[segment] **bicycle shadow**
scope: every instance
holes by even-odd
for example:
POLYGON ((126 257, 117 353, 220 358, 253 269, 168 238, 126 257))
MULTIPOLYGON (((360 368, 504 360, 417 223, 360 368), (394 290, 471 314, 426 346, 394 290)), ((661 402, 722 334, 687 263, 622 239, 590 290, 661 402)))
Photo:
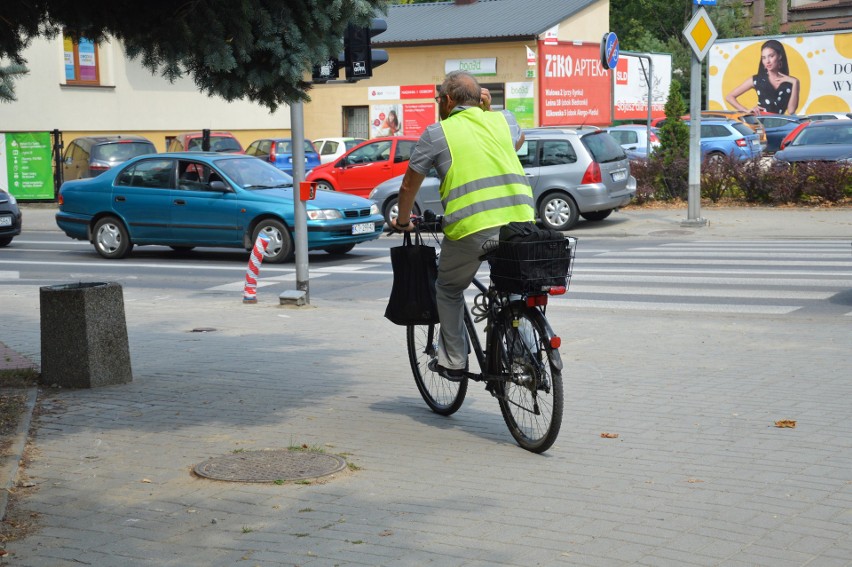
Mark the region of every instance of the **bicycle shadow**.
POLYGON ((509 432, 495 400, 491 397, 493 407, 487 410, 488 400, 479 400, 476 392, 471 392, 478 384, 471 383, 463 406, 455 413, 449 416, 442 416, 429 409, 420 397, 406 396, 399 396, 372 403, 369 407, 373 411, 407 417, 416 422, 430 428, 446 431, 456 431, 470 434, 500 445, 518 446, 509 432))

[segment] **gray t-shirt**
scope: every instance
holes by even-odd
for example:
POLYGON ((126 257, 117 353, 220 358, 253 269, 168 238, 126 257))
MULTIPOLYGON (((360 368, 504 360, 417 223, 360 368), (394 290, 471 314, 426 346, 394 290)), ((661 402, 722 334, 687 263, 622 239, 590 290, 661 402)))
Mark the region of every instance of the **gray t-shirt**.
MULTIPOLYGON (((420 138, 411 154, 409 165, 413 170, 426 176, 432 167, 436 169, 440 179, 444 179, 452 163, 452 158, 440 121, 428 126, 420 138)), ((516 145, 521 135, 521 129, 512 113, 506 109, 501 111, 508 124, 513 144, 516 145)), ((463 111, 471 107, 460 106, 455 108, 453 114, 457 111, 463 111)))

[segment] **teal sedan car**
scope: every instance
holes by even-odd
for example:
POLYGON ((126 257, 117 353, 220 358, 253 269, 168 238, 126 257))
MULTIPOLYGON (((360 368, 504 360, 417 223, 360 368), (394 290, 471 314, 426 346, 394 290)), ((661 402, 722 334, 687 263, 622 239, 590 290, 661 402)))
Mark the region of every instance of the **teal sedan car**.
MULTIPOLYGON (((288 262, 294 257, 294 195, 292 178, 277 168, 252 156, 206 152, 181 152, 139 156, 94 178, 69 181, 60 187, 57 225, 71 238, 89 241, 102 257, 112 259, 127 257, 134 245, 165 245, 184 252, 196 247, 227 247, 251 250, 258 236, 263 233, 270 239, 265 262, 288 262)), ((343 254, 352 250, 356 244, 378 238, 381 234, 384 220, 376 205, 366 199, 343 193, 317 191, 315 200, 306 201, 308 250, 323 250, 332 254, 343 254)))

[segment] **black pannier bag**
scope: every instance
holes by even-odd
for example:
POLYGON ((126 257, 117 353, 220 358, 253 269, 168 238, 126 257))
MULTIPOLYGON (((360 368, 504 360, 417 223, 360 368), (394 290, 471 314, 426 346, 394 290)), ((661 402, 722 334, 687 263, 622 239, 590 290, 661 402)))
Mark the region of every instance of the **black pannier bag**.
POLYGON ((435 284, 437 277, 437 259, 435 247, 424 245, 418 230, 413 244, 409 232, 404 233, 402 246, 393 247, 390 251, 394 280, 388 304, 384 316, 396 325, 422 325, 438 323, 438 316, 435 284))
POLYGON ((549 229, 542 229, 531 223, 513 222, 501 227, 498 244, 487 256, 491 270, 491 280, 496 289, 505 292, 522 294, 537 293, 552 287, 568 286, 576 239, 566 238, 561 232, 549 229))

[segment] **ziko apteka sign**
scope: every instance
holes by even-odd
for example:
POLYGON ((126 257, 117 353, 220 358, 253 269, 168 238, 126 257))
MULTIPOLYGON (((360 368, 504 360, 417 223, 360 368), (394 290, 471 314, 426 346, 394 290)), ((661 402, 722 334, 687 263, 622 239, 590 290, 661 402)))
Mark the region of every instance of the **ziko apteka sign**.
MULTIPOLYGON (((794 109, 790 111, 791 103, 781 110, 789 114, 811 114, 827 112, 852 112, 852 32, 843 32, 759 37, 717 40, 709 52, 708 109, 732 109, 726 97, 750 79, 758 83, 765 68, 761 66, 761 57, 764 52, 773 55, 782 74, 797 80, 798 91, 794 109)), ((767 100, 758 101, 756 88, 750 88, 737 97, 738 102, 747 109, 772 107, 773 93, 761 95, 767 100)))
POLYGON ((17 198, 27 200, 54 199, 54 186, 51 155, 51 138, 49 132, 0 132, 0 186, 8 191, 17 198))

